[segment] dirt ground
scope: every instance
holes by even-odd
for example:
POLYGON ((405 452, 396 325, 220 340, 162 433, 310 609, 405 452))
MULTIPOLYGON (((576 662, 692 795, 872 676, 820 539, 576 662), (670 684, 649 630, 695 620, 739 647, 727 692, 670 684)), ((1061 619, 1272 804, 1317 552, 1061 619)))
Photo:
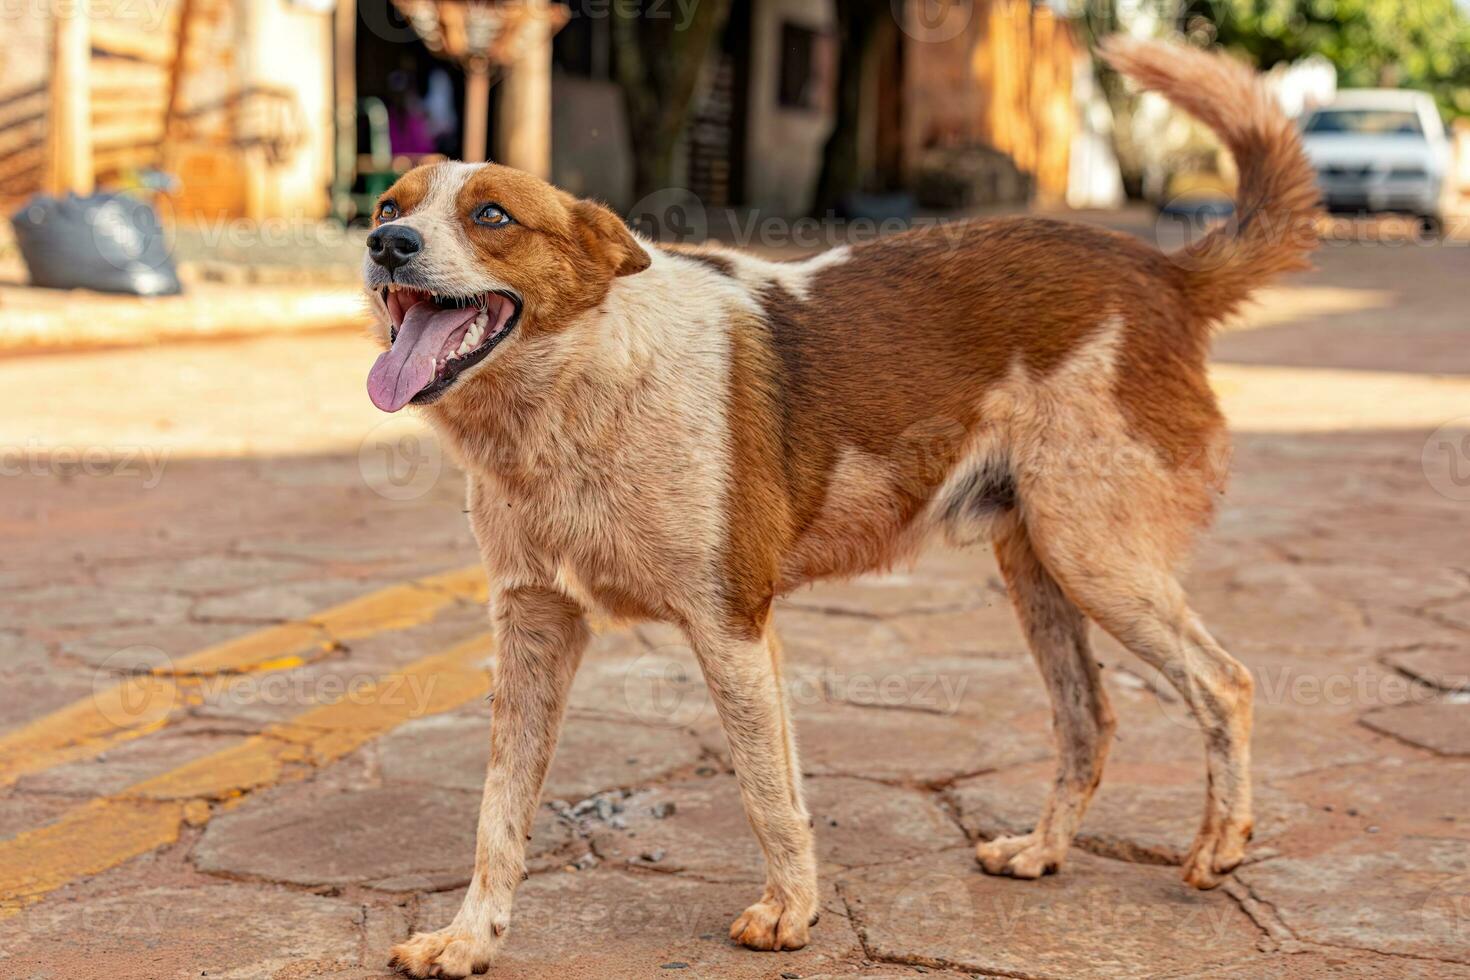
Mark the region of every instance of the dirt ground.
MULTIPOLYGON (((1317 270, 1281 286, 1218 341, 1213 375, 1236 434, 1231 489, 1187 579, 1195 604, 1215 633, 1255 673, 1257 835, 1247 864, 1219 891, 1193 892, 1177 876, 1204 798, 1201 738, 1168 686, 1103 636, 1096 643, 1120 726, 1101 791, 1061 874, 1031 883, 984 876, 972 859, 975 841, 1030 827, 1051 777, 1050 711, 987 551, 930 553, 915 570, 805 591, 778 607, 823 868, 824 910, 808 949, 758 954, 731 945, 727 925, 761 890, 760 852, 744 820, 725 746, 691 657, 676 634, 657 627, 601 631, 582 671, 538 824, 507 950, 492 973, 520 977, 1360 977, 1470 977, 1470 246, 1373 240, 1329 244, 1317 270)), ((423 428, 374 412, 362 389, 373 351, 354 331, 331 331, 0 359, 0 976, 23 978, 382 978, 388 947, 413 929, 447 923, 468 879, 487 728, 490 648, 458 471, 423 428)))

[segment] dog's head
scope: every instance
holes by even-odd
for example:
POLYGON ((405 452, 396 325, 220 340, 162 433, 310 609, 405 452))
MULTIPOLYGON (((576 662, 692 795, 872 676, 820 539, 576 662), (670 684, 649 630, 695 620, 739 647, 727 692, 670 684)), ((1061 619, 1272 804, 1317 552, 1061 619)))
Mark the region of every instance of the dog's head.
POLYGON ((393 412, 408 404, 430 404, 485 372, 492 372, 518 339, 555 331, 602 300, 614 279, 646 269, 651 259, 617 216, 601 205, 574 197, 527 173, 494 164, 436 163, 405 173, 378 201, 364 261, 364 282, 378 316, 380 338, 386 349, 369 372, 368 391, 375 406, 393 412))

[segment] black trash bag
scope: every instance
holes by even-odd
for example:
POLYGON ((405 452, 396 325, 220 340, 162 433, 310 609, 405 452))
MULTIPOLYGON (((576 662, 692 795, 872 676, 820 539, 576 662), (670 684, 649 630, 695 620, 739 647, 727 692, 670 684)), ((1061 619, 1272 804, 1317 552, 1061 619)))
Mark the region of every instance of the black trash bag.
POLYGON ((155 211, 144 202, 124 196, 99 194, 88 197, 69 195, 64 198, 35 195, 10 219, 33 286, 56 288, 78 288, 146 296, 178 294, 182 291, 163 230, 155 211))

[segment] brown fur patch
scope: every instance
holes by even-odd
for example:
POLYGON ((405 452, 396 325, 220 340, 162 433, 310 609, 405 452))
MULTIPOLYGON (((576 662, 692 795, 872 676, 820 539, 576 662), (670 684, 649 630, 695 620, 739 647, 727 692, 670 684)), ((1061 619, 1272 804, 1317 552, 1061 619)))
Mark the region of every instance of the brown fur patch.
MULTIPOLYGON (((577 200, 527 173, 499 165, 488 165, 475 171, 457 191, 456 209, 467 221, 477 208, 485 204, 497 204, 507 211, 518 227, 564 240, 571 238, 573 222, 569 207, 577 200)), ((492 242, 493 236, 510 229, 480 228, 480 240, 492 242)))
POLYGON ((698 263, 725 276, 733 276, 735 268, 734 261, 728 256, 720 254, 717 250, 707 247, 697 247, 669 244, 658 246, 666 252, 698 263))
POLYGON ((385 192, 380 197, 377 203, 379 208, 386 201, 393 201, 401 213, 406 215, 412 212, 427 195, 437 165, 425 164, 413 168, 404 174, 385 192))
MULTIPOLYGON (((900 529, 918 513, 980 426, 1005 426, 1005 418, 981 418, 980 405, 987 391, 1019 365, 1030 378, 1044 379, 1115 315, 1127 325, 1117 397, 1136 434, 1169 462, 1195 458, 1220 425, 1214 398, 1204 379, 1204 341, 1195 329, 1177 270, 1159 252, 1126 235, 1055 221, 1026 217, 920 230, 852 248, 850 257, 816 273, 805 301, 774 284, 763 295, 772 348, 780 358, 788 503, 797 532, 810 531, 831 488, 835 465, 846 449, 883 462, 900 477, 888 496, 900 529)), ((853 540, 854 551, 805 566, 804 574, 844 574, 881 561, 881 549, 853 540)))
POLYGON ((732 471, 727 492, 728 530, 724 556, 725 604, 736 635, 752 641, 762 634, 776 590, 780 558, 791 545, 791 521, 785 464, 788 459, 777 423, 781 413, 780 366, 773 353, 764 324, 746 314, 733 316, 730 331, 730 377, 727 412, 732 471))

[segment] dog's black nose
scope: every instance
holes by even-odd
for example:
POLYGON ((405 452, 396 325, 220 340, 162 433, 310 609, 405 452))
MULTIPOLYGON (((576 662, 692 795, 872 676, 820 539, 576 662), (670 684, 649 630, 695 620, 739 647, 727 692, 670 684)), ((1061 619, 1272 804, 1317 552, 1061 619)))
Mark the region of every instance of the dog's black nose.
POLYGON ((391 271, 411 260, 422 249, 423 241, 418 232, 410 227, 390 224, 379 228, 370 234, 367 239, 368 252, 374 262, 391 271))

